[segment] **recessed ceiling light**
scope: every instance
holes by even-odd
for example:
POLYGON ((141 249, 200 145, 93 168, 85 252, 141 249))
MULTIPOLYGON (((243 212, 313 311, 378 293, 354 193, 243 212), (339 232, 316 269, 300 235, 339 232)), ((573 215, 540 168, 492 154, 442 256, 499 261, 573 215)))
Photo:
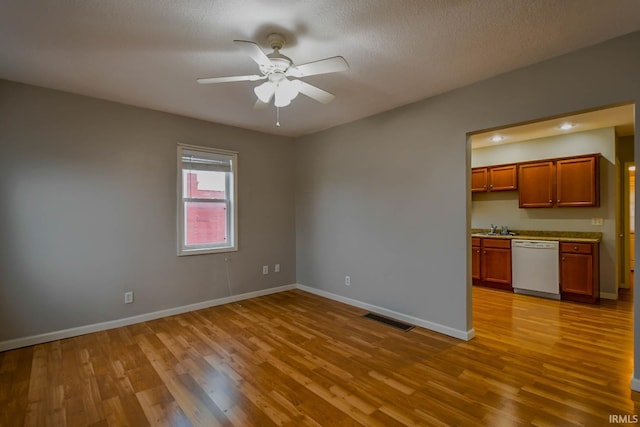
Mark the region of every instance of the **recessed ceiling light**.
POLYGON ((564 130, 569 130, 575 127, 575 124, 574 124, 567 122, 563 122, 559 127, 559 129, 564 130))
POLYGON ((492 141, 492 142, 496 142, 500 142, 502 141, 506 138, 500 135, 495 135, 489 139, 492 141))

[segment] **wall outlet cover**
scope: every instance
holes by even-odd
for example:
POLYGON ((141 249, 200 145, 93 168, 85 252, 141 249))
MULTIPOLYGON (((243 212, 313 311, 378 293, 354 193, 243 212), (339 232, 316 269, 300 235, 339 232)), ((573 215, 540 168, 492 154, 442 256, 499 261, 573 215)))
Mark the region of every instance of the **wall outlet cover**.
POLYGON ((267 275, 269 272, 269 270, 268 265, 263 265, 262 269, 262 273, 263 275, 267 275))

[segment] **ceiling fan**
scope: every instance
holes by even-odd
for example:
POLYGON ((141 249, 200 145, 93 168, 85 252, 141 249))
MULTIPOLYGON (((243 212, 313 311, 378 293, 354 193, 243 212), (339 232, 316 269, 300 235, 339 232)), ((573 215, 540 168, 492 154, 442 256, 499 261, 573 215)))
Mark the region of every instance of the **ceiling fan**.
POLYGON ((280 53, 280 49, 285 45, 285 38, 281 34, 273 33, 266 38, 274 52, 265 54, 255 42, 240 40, 234 40, 234 44, 246 52, 258 65, 261 74, 239 76, 204 78, 197 79, 198 83, 204 84, 234 82, 239 81, 249 81, 268 80, 253 89, 258 98, 254 108, 263 108, 269 105, 272 99, 275 106, 279 108, 287 106, 300 93, 322 103, 327 103, 334 99, 334 95, 317 87, 303 81, 299 79, 309 76, 343 71, 348 69, 348 64, 343 57, 337 56, 299 65, 295 65, 290 58, 280 53))

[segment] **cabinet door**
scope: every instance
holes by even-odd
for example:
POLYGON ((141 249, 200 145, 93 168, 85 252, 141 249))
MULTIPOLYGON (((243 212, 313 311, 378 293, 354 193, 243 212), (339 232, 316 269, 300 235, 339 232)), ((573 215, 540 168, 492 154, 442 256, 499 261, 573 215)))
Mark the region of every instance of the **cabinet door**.
POLYGON ((556 163, 556 194, 557 196, 556 205, 560 207, 573 207, 598 206, 599 202, 598 180, 598 157, 592 156, 559 160, 556 163))
POLYGON ((480 168, 472 168, 472 192, 486 192, 488 189, 487 183, 488 175, 488 168, 484 167, 480 168))
POLYGON ((517 169, 515 164, 513 165, 498 166, 489 168, 489 175, 488 179, 489 187, 489 191, 502 191, 517 190, 517 169))
POLYGON ((482 250, 482 256, 481 267, 482 281, 511 285, 511 250, 502 248, 490 248, 484 247, 482 250))
POLYGON ((561 292, 566 292, 592 297, 594 294, 593 261, 593 255, 574 253, 561 253, 560 272, 561 292))
POLYGON ((479 279, 481 278, 480 274, 481 264, 481 250, 480 246, 472 246, 472 279, 479 279))
POLYGON ((554 205, 555 171, 555 166, 552 160, 543 162, 520 164, 518 170, 519 202, 519 207, 524 208, 551 207, 554 205))

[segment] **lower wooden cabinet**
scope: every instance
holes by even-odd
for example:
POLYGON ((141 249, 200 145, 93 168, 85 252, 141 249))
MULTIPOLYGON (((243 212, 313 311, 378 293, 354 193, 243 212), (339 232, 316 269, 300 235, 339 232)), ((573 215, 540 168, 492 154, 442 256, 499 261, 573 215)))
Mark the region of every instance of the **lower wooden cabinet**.
POLYGON ((472 279, 475 281, 480 279, 481 257, 481 238, 472 238, 472 279))
POLYGON ((474 285, 484 286, 512 291, 511 256, 511 242, 509 239, 481 238, 474 238, 472 241, 472 276, 474 285), (476 240, 476 244, 474 246, 474 240, 476 240))
POLYGON ((583 302, 593 303, 598 301, 600 292, 599 285, 599 247, 598 243, 582 243, 562 242, 560 245, 560 287, 562 299, 583 302))

